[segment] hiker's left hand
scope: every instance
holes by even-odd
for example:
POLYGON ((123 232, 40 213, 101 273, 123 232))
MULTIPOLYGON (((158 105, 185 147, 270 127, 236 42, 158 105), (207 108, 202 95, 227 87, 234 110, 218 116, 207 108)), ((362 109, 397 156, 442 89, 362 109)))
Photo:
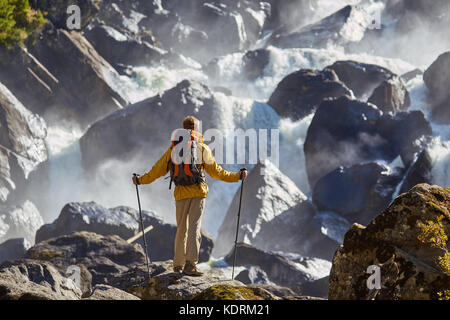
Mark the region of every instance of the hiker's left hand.
POLYGON ((132 177, 133 184, 138 185, 139 185, 138 180, 140 176, 138 175, 132 177))
POLYGON ((243 169, 240 171, 240 180, 246 180, 247 176, 247 170, 243 169))

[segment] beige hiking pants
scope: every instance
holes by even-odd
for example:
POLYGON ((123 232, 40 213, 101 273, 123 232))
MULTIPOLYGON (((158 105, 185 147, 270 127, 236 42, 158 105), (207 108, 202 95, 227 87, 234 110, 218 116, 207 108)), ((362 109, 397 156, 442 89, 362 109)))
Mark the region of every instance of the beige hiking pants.
POLYGON ((201 242, 201 220, 205 202, 205 198, 188 198, 190 199, 176 200, 176 209, 177 231, 175 241, 175 251, 173 263, 173 267, 183 267, 187 261, 191 262, 195 265, 198 261, 199 253, 201 242))

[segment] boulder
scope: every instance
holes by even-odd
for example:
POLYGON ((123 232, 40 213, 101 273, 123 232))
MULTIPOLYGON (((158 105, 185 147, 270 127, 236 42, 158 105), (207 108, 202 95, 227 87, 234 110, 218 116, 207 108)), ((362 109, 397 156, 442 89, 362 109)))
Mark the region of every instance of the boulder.
MULTIPOLYGON (((298 295, 308 295, 320 297, 327 297, 327 286, 322 285, 317 286, 319 280, 328 274, 327 268, 331 265, 328 261, 312 258, 307 258, 295 256, 294 259, 288 259, 280 254, 262 250, 246 244, 239 243, 237 247, 236 258, 236 265, 248 268, 252 266, 256 266, 265 272, 269 280, 277 285, 287 287, 291 289, 298 295)), ((234 258, 234 248, 224 259, 228 264, 232 265, 234 258)))
POLYGON ((421 151, 421 145, 416 143, 421 139, 430 137, 432 133, 431 126, 421 111, 401 112, 395 115, 384 114, 375 106, 343 96, 337 99, 325 101, 318 108, 308 130, 304 146, 307 173, 310 186, 313 190, 319 178, 342 166, 349 167, 362 162, 385 160, 389 164, 399 156, 407 166, 416 153, 421 151))
POLYGON ((258 283, 256 284, 248 284, 247 287, 254 288, 260 288, 268 291, 277 297, 278 297, 284 300, 292 300, 296 298, 299 298, 292 289, 285 287, 279 286, 272 284, 264 284, 258 283))
POLYGON ((253 300, 251 301, 260 300, 279 300, 279 298, 274 295, 269 291, 263 288, 257 287, 239 286, 228 284, 216 284, 206 289, 200 293, 193 297, 193 300, 253 300))
POLYGON ((432 119, 437 122, 446 124, 450 123, 450 114, 448 111, 448 102, 450 98, 450 95, 448 91, 448 86, 450 82, 450 74, 449 70, 450 66, 450 52, 447 52, 440 55, 437 60, 433 62, 429 68, 425 72, 423 77, 426 85, 429 91, 429 99, 431 104, 432 114, 432 119))
POLYGON ((126 162, 130 160, 130 154, 142 155, 144 159, 154 158, 154 154, 162 153, 166 151, 173 130, 180 127, 185 116, 189 114, 193 115, 204 122, 203 130, 219 127, 219 120, 214 116, 214 112, 220 107, 209 88, 196 82, 184 80, 175 87, 160 95, 142 101, 122 110, 117 111, 92 125, 80 140, 80 146, 82 154, 83 167, 87 170, 95 169, 107 159, 123 160, 126 162), (149 141, 148 137, 151 137, 151 146, 149 141), (123 135, 124 130, 129 134, 123 135))
POLYGON ((419 184, 426 183, 430 184, 432 179, 431 172, 433 165, 433 161, 428 150, 424 149, 420 154, 414 164, 410 167, 406 173, 405 177, 401 186, 399 194, 407 192, 416 185, 419 184))
MULTIPOLYGON (((131 292, 132 288, 141 286, 141 288, 145 286, 148 280, 148 272, 145 264, 135 266, 122 273, 112 275, 109 279, 109 284, 115 288, 117 288, 126 292, 131 292)), ((155 263, 150 263, 150 278, 152 278, 167 271, 172 268, 172 261, 167 261, 163 263, 159 262, 155 263)))
POLYGON ((264 71, 265 67, 269 64, 270 60, 270 52, 266 49, 257 49, 259 50, 247 51, 244 55, 242 60, 243 64, 243 69, 245 76, 249 81, 253 81, 260 77, 264 75, 264 71))
POLYGON ((291 74, 284 78, 278 85, 276 89, 270 98, 268 104, 273 107, 281 117, 288 117, 295 121, 299 120, 312 113, 323 100, 327 98, 336 98, 345 95, 351 96, 351 92, 348 89, 338 78, 334 71, 327 69, 322 71, 314 70, 302 69, 291 74))
POLYGON ((22 238, 15 238, 6 241, 0 244, 0 264, 4 262, 4 261, 20 259, 24 257, 30 245, 26 239, 22 238))
MULTIPOLYGON (((69 203, 62 210, 58 218, 51 224, 46 224, 39 229, 36 234, 36 243, 57 237, 83 231, 93 232, 103 236, 117 235, 126 241, 141 231, 139 216, 139 212, 137 210, 124 206, 108 209, 91 201, 90 203, 69 203)), ((146 234, 146 238, 148 246, 149 256, 152 261, 165 261, 173 258, 174 252, 174 241, 177 227, 172 224, 164 223, 162 219, 154 214, 153 212, 143 211, 145 229, 148 225, 152 225, 153 229, 146 234)), ((202 230, 202 244, 200 250, 199 261, 204 262, 208 261, 214 245, 213 239, 206 231, 202 230)), ((141 236, 135 242, 139 244, 143 247, 143 241, 141 236)))
POLYGON ((13 49, 0 48, 0 80, 23 105, 32 112, 44 118, 48 124, 53 124, 51 114, 58 112, 58 110, 67 108, 59 95, 61 91, 58 79, 39 61, 25 48, 17 46, 13 49))
POLYGON ((370 97, 374 90, 384 82, 395 76, 392 72, 385 68, 375 65, 362 63, 354 61, 338 61, 326 68, 334 70, 340 81, 342 81, 348 88, 352 90, 355 96, 359 99, 365 100, 370 97))
POLYGON ((433 246, 432 237, 436 235, 434 244, 439 244, 440 237, 449 235, 450 218, 449 213, 450 189, 424 184, 416 186, 408 192, 397 197, 393 203, 366 227, 356 224, 347 232, 344 243, 335 254, 329 282, 329 299, 336 300, 363 300, 367 299, 386 300, 422 300, 439 299, 439 293, 450 289, 450 277, 448 271, 443 269, 438 260, 449 250, 441 246, 433 246), (369 290, 367 283, 372 280, 368 278, 374 272, 367 269, 371 266, 378 267, 381 273, 380 282, 380 289, 376 288, 369 290), (437 229, 427 234, 425 227, 434 222, 437 229), (437 223, 439 217, 442 223, 437 223))
POLYGON ((376 105, 379 109, 385 113, 403 111, 407 110, 411 103, 410 95, 401 78, 397 76, 395 76, 381 83, 374 91, 368 102, 376 105))
POLYGON ((322 230, 330 230, 316 221, 316 211, 313 205, 308 201, 303 201, 297 205, 283 212, 270 221, 262 221, 260 230, 252 242, 253 245, 259 248, 270 251, 279 251, 296 253, 305 256, 316 257, 331 261, 332 258, 339 244, 336 240, 332 239, 329 234, 324 234, 322 230))
POLYGON ((28 250, 27 254, 27 258, 41 260, 51 262, 60 272, 65 274, 71 265, 84 265, 92 275, 92 284, 109 284, 109 280, 116 277, 120 274, 125 272, 130 268, 139 265, 145 265, 145 256, 141 246, 134 244, 130 244, 118 236, 104 236, 88 232, 79 232, 73 234, 50 239, 37 244, 28 250))
POLYGON ((9 203, 13 203, 10 198, 13 191, 23 187, 26 183, 29 173, 35 169, 39 164, 47 159, 47 151, 45 143, 45 139, 47 135, 47 128, 44 120, 39 116, 34 114, 24 107, 22 103, 0 82, 0 204, 5 202, 9 199, 9 203))
POLYGON ((315 23, 303 27, 290 33, 281 32, 275 32, 270 39, 269 44, 282 48, 324 48, 331 43, 337 45, 344 45, 361 41, 364 37, 366 30, 372 27, 372 17, 363 9, 357 6, 352 6, 348 5, 340 10, 325 18, 315 23))
POLYGON ((28 243, 32 245, 34 242, 36 231, 44 224, 43 219, 39 212, 33 203, 28 200, 19 205, 0 205, 0 241, 4 241, 15 238, 25 238, 28 243))
POLYGON ((247 285, 252 284, 270 284, 270 281, 266 273, 258 267, 256 266, 250 266, 250 267, 240 272, 235 278, 235 280, 239 281, 247 285))
POLYGON ((83 299, 86 300, 122 300, 140 300, 139 298, 133 295, 121 290, 107 285, 99 284, 99 285, 94 286, 92 295, 87 298, 83 299))
POLYGON ((196 296, 205 290, 215 285, 221 285, 244 286, 241 282, 234 280, 227 280, 215 276, 207 275, 199 277, 191 277, 169 271, 163 273, 152 277, 148 283, 144 286, 135 286, 128 292, 144 300, 191 300, 196 296))
MULTIPOLYGON (((261 224, 266 221, 270 221, 283 212, 297 205, 302 202, 306 201, 306 197, 287 176, 283 175, 269 160, 264 160, 256 165, 248 175, 243 192, 239 234, 238 241, 251 244, 260 230, 261 224)), ((235 195, 221 226, 220 226, 213 253, 213 255, 219 257, 225 255, 233 248, 236 230, 238 209, 240 198, 240 190, 235 195)), ((272 239, 266 239, 268 242, 272 239)))
POLYGON ((119 76, 112 66, 101 57, 92 46, 79 32, 56 29, 48 25, 36 37, 34 45, 29 45, 30 52, 58 79, 61 90, 60 97, 68 109, 61 110, 55 115, 60 115, 62 119, 75 121, 84 128, 106 115, 127 105, 128 101, 119 85, 120 81, 119 76))
POLYGON ((99 8, 97 4, 98 1, 92 0, 82 0, 70 1, 66 0, 62 1, 38 0, 31 0, 30 3, 33 8, 38 9, 45 13, 45 17, 50 20, 53 24, 59 28, 68 29, 67 21, 72 13, 68 14, 68 10, 69 6, 73 5, 77 5, 79 7, 81 16, 81 29, 88 25, 98 12, 99 8))
POLYGON ((0 300, 77 300, 81 298, 81 291, 72 280, 62 275, 51 263, 26 259, 3 263, 0 267, 0 300))
POLYGON ((112 65, 123 64, 139 66, 142 65, 148 65, 160 62, 166 53, 165 51, 145 41, 132 39, 111 27, 104 25, 96 25, 84 32, 86 38, 94 47, 101 56, 112 65))
POLYGON ((312 198, 314 203, 320 211, 331 211, 337 213, 352 222, 357 222, 363 224, 367 224, 391 203, 393 194, 397 186, 401 181, 403 176, 403 172, 393 171, 388 166, 372 162, 371 163, 359 164, 349 167, 341 167, 322 177, 315 185, 312 198))

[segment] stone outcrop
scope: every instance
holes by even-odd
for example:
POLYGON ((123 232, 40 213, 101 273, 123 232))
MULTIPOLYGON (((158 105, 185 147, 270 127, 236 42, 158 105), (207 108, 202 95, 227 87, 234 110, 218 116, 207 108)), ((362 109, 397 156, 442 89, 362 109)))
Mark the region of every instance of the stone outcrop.
MULTIPOLYGON (((282 174, 270 161, 265 160, 254 167, 247 178, 243 192, 239 234, 238 241, 251 244, 253 240, 257 235, 263 222, 271 221, 283 212, 297 205, 302 202, 306 201, 306 197, 288 177, 282 174)), ((236 230, 238 209, 240 197, 240 191, 238 190, 230 206, 226 216, 221 226, 220 226, 213 253, 214 256, 223 256, 233 249, 236 230)), ((273 240, 269 238, 264 240, 270 242, 273 240)))
MULTIPOLYGON (((41 227, 36 233, 36 243, 40 242, 53 238, 71 234, 82 231, 93 232, 104 236, 117 235, 126 240, 130 239, 136 234, 141 232, 141 229, 138 211, 132 208, 123 206, 109 209, 92 202, 90 203, 69 203, 62 210, 58 218, 51 224, 47 224, 41 227)), ((148 247, 148 253, 151 261, 165 261, 173 258, 174 252, 174 242, 176 231, 176 225, 166 223, 153 212, 143 211, 144 223, 144 229, 151 225, 154 228, 146 234, 146 238, 148 247)), ((208 261, 214 246, 214 242, 211 236, 202 229, 202 242, 200 250, 199 261, 204 262, 208 261)), ((140 237, 134 242, 144 247, 142 237, 140 237)))
MULTIPOLYGON (((352 299, 409 300, 436 299, 440 298, 439 294, 450 288, 450 278, 449 271, 439 264, 439 257, 445 257, 446 251, 448 263, 448 246, 440 241, 450 234, 450 213, 450 189, 424 184, 416 186, 408 192, 397 197, 393 203, 366 227, 356 224, 347 232, 344 243, 335 254, 329 282, 329 299, 352 299), (373 287, 369 289, 367 284, 370 276, 367 272, 368 266, 377 266, 381 272, 379 288, 373 287), (424 226, 429 226, 432 221, 438 228, 427 235, 424 226), (431 242, 434 235, 435 245, 431 242)), ((373 280, 368 282, 376 284, 373 280)))
POLYGON ((0 300, 77 300, 81 298, 82 292, 71 279, 67 278, 60 273, 51 263, 26 259, 3 263, 0 267, 0 300))

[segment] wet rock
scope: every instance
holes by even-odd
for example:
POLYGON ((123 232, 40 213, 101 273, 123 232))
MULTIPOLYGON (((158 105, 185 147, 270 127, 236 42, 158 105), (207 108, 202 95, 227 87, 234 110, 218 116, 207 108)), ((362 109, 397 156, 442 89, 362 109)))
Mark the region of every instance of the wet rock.
POLYGON ((450 114, 448 111, 448 103, 450 96, 448 90, 448 86, 450 82, 450 74, 449 70, 450 66, 450 52, 446 52, 439 56, 437 60, 433 62, 431 66, 424 72, 424 80, 426 85, 429 90, 429 98, 431 103, 432 115, 432 119, 437 122, 446 124, 450 123, 450 114))
MULTIPOLYGON (((302 202, 306 201, 306 197, 287 176, 283 175, 270 161, 265 160, 254 167, 247 178, 243 192, 239 235, 238 240, 240 242, 252 243, 259 231, 262 223, 270 221, 283 212, 297 205, 302 202)), ((238 209, 240 196, 240 191, 238 190, 229 208, 226 216, 221 226, 220 226, 213 253, 214 256, 222 256, 226 254, 233 248, 236 230, 238 209)), ((264 239, 270 243, 273 239, 264 239)))
POLYGON ((366 227, 356 224, 347 232, 344 243, 337 252, 333 260, 333 265, 330 276, 329 299, 340 299, 363 300, 367 299, 386 300, 420 300, 439 299, 438 293, 450 288, 450 277, 438 264, 438 257, 443 256, 445 250, 434 247, 427 241, 422 242, 420 238, 423 234, 420 223, 427 224, 429 220, 436 222, 438 217, 442 216, 442 234, 449 235, 450 218, 448 214, 450 195, 448 189, 424 184, 416 186, 408 192, 397 197, 393 203, 366 227), (370 275, 367 271, 368 267, 373 265, 378 266, 381 272, 381 289, 368 290, 367 282, 370 275))
POLYGON ((377 215, 389 205, 392 200, 392 196, 396 189, 402 178, 402 172, 391 172, 389 167, 375 163, 369 163, 355 165, 351 167, 342 167, 333 171, 319 180, 315 186, 313 193, 313 200, 318 209, 322 211, 332 211, 337 213, 352 222, 357 222, 363 224, 367 224, 377 215))
POLYGON ((318 22, 300 28, 300 29, 290 33, 276 33, 271 37, 270 44, 282 48, 316 48, 325 47, 330 43, 338 45, 345 45, 349 43, 361 41, 364 37, 365 32, 372 25, 372 19, 368 13, 356 6, 349 5, 318 22))
POLYGON ((414 163, 408 170, 405 177, 399 192, 401 194, 407 192, 417 184, 427 183, 431 183, 431 172, 433 165, 432 159, 430 155, 428 150, 424 149, 420 154, 416 161, 414 163))
POLYGON ((342 82, 340 82, 335 72, 329 69, 322 70, 324 71, 312 70, 300 70, 289 75, 282 80, 278 85, 276 89, 270 98, 268 104, 274 108, 280 116, 290 118, 296 121, 312 113, 323 100, 327 98, 336 98, 345 95, 351 96, 351 93, 342 82))
POLYGON ((219 121, 214 115, 215 110, 219 107, 217 102, 208 87, 196 82, 185 80, 164 93, 135 104, 125 109, 117 111, 92 125, 81 139, 80 144, 82 155, 83 167, 88 170, 95 170, 107 159, 123 160, 128 163, 130 154, 141 156, 145 159, 154 158, 154 154, 165 152, 173 130, 180 127, 184 118, 185 114, 191 114, 203 121, 203 130, 219 127, 219 121), (148 148, 149 140, 145 137, 152 137, 151 142, 155 148, 150 148, 152 152, 145 152, 148 148), (129 134, 125 135, 121 134, 122 130, 126 130, 129 134), (150 119, 158 119, 155 123, 150 119), (149 125, 150 120, 153 124, 149 125), (166 125, 161 126, 162 122, 166 125))
POLYGON ((416 144, 420 139, 429 138, 432 133, 431 126, 421 111, 401 112, 394 115, 384 114, 375 106, 343 96, 335 100, 324 101, 317 110, 309 128, 305 142, 304 148, 307 172, 310 186, 313 188, 321 177, 342 166, 349 167, 359 163, 365 162, 385 160, 388 164, 400 156, 407 167, 416 152, 420 152, 420 144, 416 144))
POLYGON ((389 113, 390 112, 394 113, 407 110, 410 105, 411 105, 411 101, 409 93, 400 77, 393 77, 379 85, 374 91, 368 102, 376 105, 379 109, 385 113, 389 113))
POLYGON ((118 86, 120 82, 118 73, 100 56, 89 42, 79 33, 74 31, 70 32, 62 29, 55 29, 47 25, 40 34, 35 37, 35 44, 28 49, 59 81, 60 97, 67 109, 58 110, 57 116, 77 122, 84 128, 106 115, 127 105, 128 101, 118 86))
POLYGON ((153 63, 159 63, 166 53, 165 51, 147 42, 130 38, 111 27, 103 25, 97 25, 84 32, 86 38, 94 47, 100 55, 112 65, 121 64, 125 64, 138 66, 145 65, 149 65, 153 63))
POLYGON ((11 196, 13 191, 23 187, 26 183, 29 173, 35 169, 39 164, 47 159, 47 151, 45 143, 45 139, 47 136, 47 128, 45 122, 42 118, 26 109, 20 101, 0 82, 0 204, 6 202, 9 198, 9 203, 13 203, 11 196))
POLYGON ((262 76, 263 76, 265 67, 269 64, 270 60, 270 52, 265 49, 260 49, 252 51, 247 51, 243 58, 243 68, 245 76, 248 80, 253 81, 262 76))
POLYGON ((62 275, 52 264, 47 262, 24 259, 3 263, 0 267, 0 299, 5 300, 76 300, 80 299, 82 294, 73 281, 62 275))
POLYGON ((392 72, 385 68, 375 65, 362 63, 354 61, 338 61, 326 68, 334 70, 338 77, 348 88, 352 90, 355 96, 359 99, 365 100, 370 97, 374 90, 384 82, 395 76, 392 72))

